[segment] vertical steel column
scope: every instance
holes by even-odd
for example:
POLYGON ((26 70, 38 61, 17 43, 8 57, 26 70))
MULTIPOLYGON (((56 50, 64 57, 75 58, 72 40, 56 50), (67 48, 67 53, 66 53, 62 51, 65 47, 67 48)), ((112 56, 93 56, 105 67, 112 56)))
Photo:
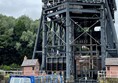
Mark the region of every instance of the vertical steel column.
POLYGON ((60 26, 58 24, 58 35, 60 38, 58 38, 58 47, 59 45, 58 49, 60 50, 61 48, 60 44, 61 46, 61 39, 59 39, 63 37, 62 36, 61 33, 62 35, 62 30, 60 26))
MULTIPOLYGON (((74 45, 71 44, 71 69, 72 74, 74 78, 73 79, 77 78, 76 77, 75 66, 75 56, 74 51, 75 49, 74 45)), ((72 42, 74 39, 74 24, 71 20, 71 42, 72 44, 72 42)), ((74 43, 73 42, 73 44, 74 44, 74 43)))
POLYGON ((56 37, 55 32, 56 34, 56 23, 54 21, 52 28, 53 26, 52 30, 53 28, 53 32, 52 41, 52 46, 55 46, 56 37))
POLYGON ((105 17, 104 13, 105 15, 104 11, 105 9, 103 5, 101 5, 101 10, 100 14, 101 18, 100 20, 101 26, 101 55, 102 65, 102 69, 105 69, 105 65, 106 51, 106 43, 105 38, 106 40, 105 36, 106 38, 105 33, 105 17))
POLYGON ((56 37, 55 32, 56 34, 56 24, 57 23, 53 22, 52 31, 53 29, 52 40, 53 51, 55 54, 56 49, 55 51, 55 45, 56 37))
POLYGON ((71 33, 70 29, 71 31, 70 22, 70 18, 69 9, 69 5, 67 1, 66 8, 66 81, 69 82, 71 73, 70 70, 71 72, 71 66, 70 68, 71 64, 71 45, 70 47, 71 39, 71 35, 70 31, 71 33))
MULTIPOLYGON (((66 33, 66 29, 63 28, 64 34, 64 41, 66 42, 66 33)), ((66 52, 66 43, 65 44, 65 45, 63 49, 65 51, 66 52)), ((65 53, 64 57, 65 55, 66 57, 66 53, 65 53)))
POLYGON ((41 14, 40 25, 37 32, 35 43, 33 53, 32 59, 34 59, 36 54, 38 42, 40 37, 40 32, 42 28, 42 24, 43 16, 43 11, 41 14))
POLYGON ((43 9, 43 24, 42 22, 43 26, 43 37, 42 50, 42 64, 41 68, 42 70, 46 68, 46 50, 47 38, 47 34, 46 21, 47 20, 46 17, 45 11, 43 9))
POLYGON ((114 40, 113 35, 112 31, 113 33, 111 26, 110 28, 110 23, 108 21, 110 20, 107 19, 105 20, 108 20, 106 26, 106 31, 107 35, 106 33, 107 37, 107 43, 108 49, 113 49, 114 45, 113 38, 114 40))
POLYGON ((116 45, 117 53, 118 55, 118 43, 117 36, 115 28, 113 21, 113 20, 110 9, 108 4, 108 0, 104 0, 106 1, 106 5, 108 13, 109 20, 110 26, 111 24, 112 32, 113 36, 115 45, 116 45))

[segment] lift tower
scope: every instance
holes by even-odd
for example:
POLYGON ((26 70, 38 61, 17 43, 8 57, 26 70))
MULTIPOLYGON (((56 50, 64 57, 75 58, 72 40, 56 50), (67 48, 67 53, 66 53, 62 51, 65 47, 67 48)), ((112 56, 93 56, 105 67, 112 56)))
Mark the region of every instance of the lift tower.
POLYGON ((35 58, 36 55, 38 55, 42 54, 42 60, 41 69, 47 71, 45 72, 50 73, 53 71, 64 73, 66 81, 68 82, 73 80, 82 83, 83 80, 96 80, 97 78, 97 72, 100 70, 104 70, 105 68, 105 58, 108 57, 117 57, 118 51, 118 46, 116 33, 114 25, 114 12, 116 9, 116 4, 115 0, 41 0, 44 4, 42 9, 42 13, 40 21, 40 26, 38 30, 36 41, 32 58, 35 58), (39 41, 40 43, 42 39, 42 50, 39 49, 41 45, 39 45, 39 41), (42 34, 42 38, 40 37, 42 34))

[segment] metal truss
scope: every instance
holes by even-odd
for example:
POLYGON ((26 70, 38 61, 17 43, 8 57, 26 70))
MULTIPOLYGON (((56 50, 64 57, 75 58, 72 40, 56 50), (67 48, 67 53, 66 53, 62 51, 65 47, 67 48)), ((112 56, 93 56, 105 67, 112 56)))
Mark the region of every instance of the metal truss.
POLYGON ((44 0, 44 6, 42 11, 42 15, 40 20, 40 26, 38 30, 36 41, 32 58, 35 58, 36 55, 42 54, 42 59, 41 70, 45 70, 48 73, 54 72, 54 71, 58 72, 62 72, 66 73, 64 75, 67 82, 72 81, 72 76, 74 81, 77 80, 81 81, 82 80, 88 80, 93 79, 95 80, 98 79, 93 77, 97 76, 97 71, 105 69, 105 58, 110 57, 117 57, 118 51, 118 43, 113 20, 114 18, 114 10, 112 10, 112 8, 116 9, 115 3, 114 5, 112 4, 116 2, 114 0, 110 2, 111 1, 103 0, 74 0, 75 1, 69 0, 44 0), (39 49, 39 42, 41 41, 40 36, 41 34, 42 36, 42 50, 39 49), (96 27, 99 27, 99 30, 95 31, 96 27))

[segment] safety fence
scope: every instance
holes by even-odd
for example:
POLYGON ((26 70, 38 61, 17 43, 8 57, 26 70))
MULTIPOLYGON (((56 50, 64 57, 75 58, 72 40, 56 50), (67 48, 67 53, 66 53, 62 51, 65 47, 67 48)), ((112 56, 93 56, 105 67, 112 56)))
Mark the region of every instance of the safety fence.
POLYGON ((57 75, 48 75, 44 76, 41 76, 35 77, 35 83, 64 83, 64 81, 63 76, 57 75))

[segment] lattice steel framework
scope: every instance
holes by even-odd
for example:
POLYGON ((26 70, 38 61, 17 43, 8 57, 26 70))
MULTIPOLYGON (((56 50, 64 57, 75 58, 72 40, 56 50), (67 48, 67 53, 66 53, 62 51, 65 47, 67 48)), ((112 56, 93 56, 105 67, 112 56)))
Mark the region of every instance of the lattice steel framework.
POLYGON ((40 21, 40 26, 38 30, 36 41, 32 58, 35 58, 35 56, 41 53, 42 55, 42 60, 41 69, 46 71, 48 73, 54 71, 63 72, 61 71, 65 72, 66 81, 70 81, 70 77, 77 80, 78 78, 79 82, 83 78, 87 80, 90 79, 96 79, 97 77, 97 71, 105 69, 105 58, 108 57, 117 57, 118 50, 118 46, 116 33, 114 25, 114 12, 116 9, 115 0, 46 0, 42 1, 44 5, 42 9, 42 15, 40 21), (42 50, 38 50, 41 45, 39 45, 40 40, 40 36, 42 33, 42 50))

